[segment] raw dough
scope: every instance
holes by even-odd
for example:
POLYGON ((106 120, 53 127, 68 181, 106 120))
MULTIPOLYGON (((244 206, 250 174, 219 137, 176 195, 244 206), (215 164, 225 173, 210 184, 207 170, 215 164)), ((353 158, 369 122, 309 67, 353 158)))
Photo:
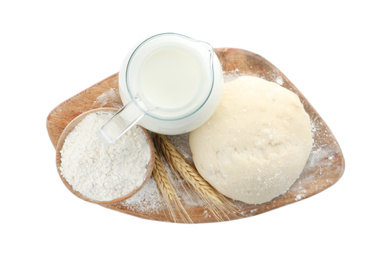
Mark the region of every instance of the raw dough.
POLYGON ((224 91, 221 102, 216 112, 204 125, 190 133, 190 145, 195 165, 200 174, 214 187, 225 196, 251 204, 260 204, 269 201, 286 192, 297 179, 304 168, 312 147, 312 138, 310 118, 304 109, 297 95, 275 83, 251 76, 245 76, 224 84, 224 91))

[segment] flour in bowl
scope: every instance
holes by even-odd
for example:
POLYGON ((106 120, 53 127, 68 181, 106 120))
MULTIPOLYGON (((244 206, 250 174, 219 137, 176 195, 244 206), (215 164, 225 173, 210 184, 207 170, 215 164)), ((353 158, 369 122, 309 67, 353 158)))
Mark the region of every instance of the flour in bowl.
POLYGON ((89 114, 79 123, 75 127, 66 138, 61 151, 61 163, 60 170, 62 175, 75 191, 92 200, 101 201, 110 201, 125 196, 140 187, 143 183, 147 175, 147 171, 151 157, 151 152, 147 137, 140 127, 135 127, 131 129, 116 142, 110 145, 106 144, 100 137, 98 132, 100 128, 114 113, 108 112, 98 112, 89 114))

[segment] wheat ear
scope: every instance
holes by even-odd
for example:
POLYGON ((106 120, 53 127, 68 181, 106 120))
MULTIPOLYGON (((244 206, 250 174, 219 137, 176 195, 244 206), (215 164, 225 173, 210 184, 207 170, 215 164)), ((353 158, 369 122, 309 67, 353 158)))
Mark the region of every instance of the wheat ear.
POLYGON ((223 218, 214 208, 218 209, 229 220, 228 214, 227 216, 226 211, 231 211, 238 212, 237 207, 230 201, 224 196, 217 191, 206 181, 203 178, 196 169, 185 160, 182 156, 176 149, 166 136, 158 134, 153 134, 154 140, 155 140, 156 148, 162 153, 169 164, 173 169, 180 173, 180 174, 186 182, 190 184, 194 190, 198 195, 207 205, 210 209, 214 216, 219 220, 223 220, 223 218))
POLYGON ((179 198, 165 170, 159 154, 156 150, 155 153, 155 162, 153 172, 153 176, 167 206, 169 214, 174 222, 178 222, 176 215, 177 213, 184 223, 193 223, 191 218, 181 203, 179 198))

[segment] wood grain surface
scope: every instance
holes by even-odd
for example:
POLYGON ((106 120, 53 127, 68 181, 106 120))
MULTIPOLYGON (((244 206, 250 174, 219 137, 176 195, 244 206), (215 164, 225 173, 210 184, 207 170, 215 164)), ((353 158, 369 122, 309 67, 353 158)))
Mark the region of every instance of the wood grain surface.
MULTIPOLYGON (((289 81, 285 75, 269 62, 259 55, 245 50, 232 48, 215 49, 223 68, 225 81, 230 81, 240 76, 247 75, 257 76, 276 83, 292 91, 298 95, 311 120, 314 142, 310 156, 304 170, 299 178, 287 192, 269 202, 258 205, 251 205, 236 201, 231 201, 237 206, 238 211, 222 212, 223 221, 238 219, 257 215, 310 197, 330 187, 340 179, 344 171, 345 165, 343 154, 335 138, 330 129, 313 107, 297 88, 289 81)), ((47 118, 47 130, 52 143, 55 148, 59 139, 66 126, 77 116, 92 109, 105 107, 120 108, 122 104, 118 92, 118 73, 109 77, 79 93, 60 104, 50 112, 47 118)), ((153 178, 150 178, 146 185, 142 188, 132 197, 125 201, 101 206, 110 209, 150 220, 184 222, 179 219, 173 220, 167 213, 167 207, 159 194, 153 178)), ((198 199, 185 192, 182 184, 183 180, 176 179, 174 183, 182 203, 194 223, 200 223, 220 221, 211 213, 211 209, 206 206, 198 199)), ((170 136, 171 141, 176 145, 179 151, 191 161, 191 156, 188 146, 188 134, 179 136, 170 136)))

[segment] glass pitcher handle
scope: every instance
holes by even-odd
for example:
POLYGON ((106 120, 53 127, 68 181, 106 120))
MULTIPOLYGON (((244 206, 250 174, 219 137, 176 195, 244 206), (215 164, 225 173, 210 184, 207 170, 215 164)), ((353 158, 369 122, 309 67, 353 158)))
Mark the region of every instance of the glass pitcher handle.
POLYGON ((136 125, 139 120, 142 119, 145 114, 140 110, 139 110, 137 106, 134 102, 130 102, 124 106, 107 121, 100 129, 100 133, 109 144, 113 143, 116 141, 131 128, 136 125))

